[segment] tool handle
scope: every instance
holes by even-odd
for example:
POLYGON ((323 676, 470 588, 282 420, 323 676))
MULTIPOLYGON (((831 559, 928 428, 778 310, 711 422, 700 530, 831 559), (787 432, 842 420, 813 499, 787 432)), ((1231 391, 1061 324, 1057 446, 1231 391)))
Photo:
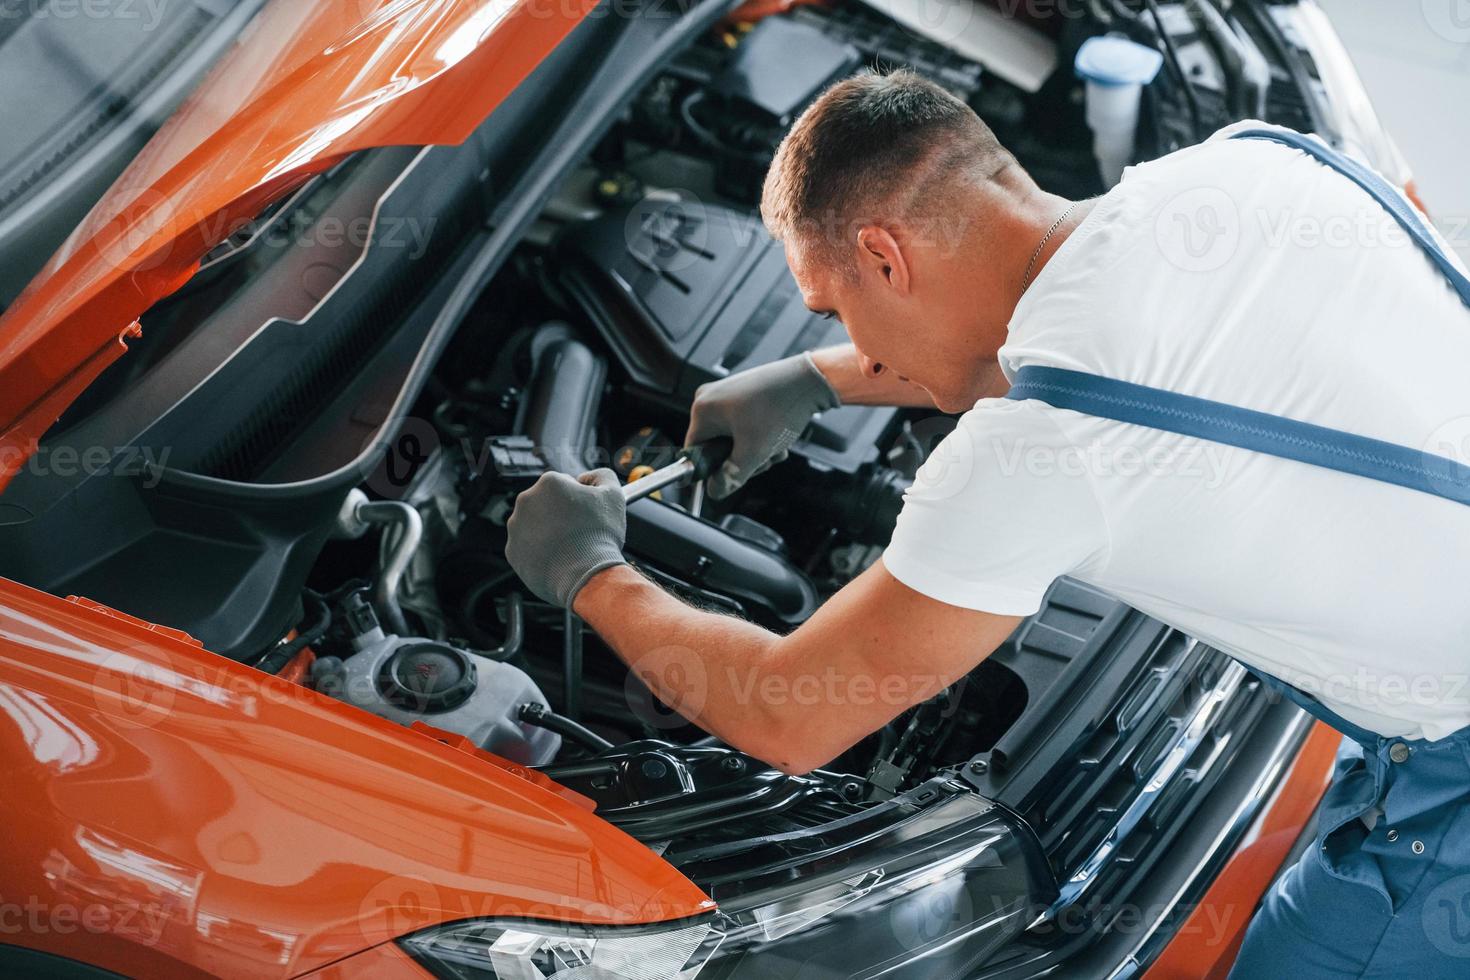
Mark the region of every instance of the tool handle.
POLYGON ((694 465, 691 482, 699 483, 706 479, 728 459, 733 449, 733 440, 729 437, 721 436, 684 448, 679 456, 689 459, 694 465))

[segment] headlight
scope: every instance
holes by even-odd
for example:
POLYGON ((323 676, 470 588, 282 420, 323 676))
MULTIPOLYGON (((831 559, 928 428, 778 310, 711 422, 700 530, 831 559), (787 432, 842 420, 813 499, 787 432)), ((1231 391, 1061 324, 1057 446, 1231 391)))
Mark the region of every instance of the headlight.
POLYGON ((1056 894, 1035 838, 1015 818, 954 782, 935 780, 927 802, 900 798, 825 827, 816 835, 781 835, 736 849, 722 844, 680 865, 720 903, 720 910, 708 917, 655 926, 593 927, 537 922, 481 919, 438 926, 399 940, 407 952, 438 977, 456 980, 832 980, 863 976, 943 978, 961 976, 1025 929, 1056 894))
POLYGON ((716 949, 722 936, 709 922, 663 928, 600 930, 545 924, 500 924, 473 920, 404 939, 401 944, 414 958, 439 977, 469 980, 540 980, 558 978, 584 980, 694 980, 709 957, 697 955, 712 946, 716 949))

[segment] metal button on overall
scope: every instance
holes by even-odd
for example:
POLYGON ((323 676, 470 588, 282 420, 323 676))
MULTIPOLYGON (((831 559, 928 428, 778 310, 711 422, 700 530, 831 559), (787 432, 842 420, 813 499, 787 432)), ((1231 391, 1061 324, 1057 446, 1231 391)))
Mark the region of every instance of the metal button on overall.
POLYGON ((1230 976, 1232 980, 1342 980, 1347 977, 1395 978, 1411 976, 1418 980, 1461 980, 1470 975, 1470 931, 1464 927, 1470 912, 1470 772, 1470 727, 1435 741, 1417 740, 1411 745, 1373 735, 1332 712, 1314 698, 1267 675, 1260 675, 1266 684, 1351 737, 1340 748, 1336 774, 1319 807, 1316 848, 1276 880, 1255 915, 1230 976), (1365 828, 1369 816, 1376 830, 1365 828))

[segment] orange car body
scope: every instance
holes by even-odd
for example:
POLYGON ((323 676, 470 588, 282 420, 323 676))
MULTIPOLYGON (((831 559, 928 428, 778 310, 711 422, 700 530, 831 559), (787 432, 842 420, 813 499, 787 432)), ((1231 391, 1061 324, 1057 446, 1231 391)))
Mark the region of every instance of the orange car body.
POLYGON ((428 925, 481 915, 611 924, 647 923, 702 914, 714 906, 702 892, 649 849, 593 815, 581 800, 515 769, 202 650, 186 638, 85 602, 62 600, 0 579, 0 746, 7 782, 0 806, 5 941, 72 958, 132 976, 282 977, 315 970, 428 925))
MULTIPOLYGON (((476 751, 392 723, 203 650, 186 636, 77 600, 64 600, 0 579, 0 758, 4 758, 1 941, 138 976, 324 977, 423 975, 391 941, 419 927, 476 916, 520 916, 595 924, 647 924, 707 913, 712 900, 649 849, 596 817, 576 795, 476 751)), ((133 164, 0 323, 0 488, 70 401, 117 356, 148 307, 186 282, 208 250, 271 202, 354 151, 381 145, 460 143, 592 7, 518 0, 362 0, 304 3, 276 2, 133 164)), ((1318 734, 1257 824, 1266 829, 1241 848, 1210 899, 1250 911, 1320 796, 1330 759, 1318 734)), ((1212 953, 1185 928, 1150 976, 1198 976, 1229 962, 1235 932, 1212 953)))

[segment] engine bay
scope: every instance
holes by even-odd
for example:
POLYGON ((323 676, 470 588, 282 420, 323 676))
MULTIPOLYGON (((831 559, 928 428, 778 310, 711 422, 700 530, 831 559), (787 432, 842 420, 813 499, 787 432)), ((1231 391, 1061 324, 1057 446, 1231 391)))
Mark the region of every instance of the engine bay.
MULTIPOLYGON (((983 62, 856 0, 697 30, 606 118, 544 193, 484 201, 510 159, 495 127, 534 129, 539 92, 507 102, 464 147, 374 149, 345 160, 209 255, 195 280, 148 316, 149 347, 121 363, 47 436, 51 442, 156 448, 157 465, 131 483, 21 474, 0 507, 0 572, 57 593, 76 592, 196 635, 212 650, 403 725, 423 724, 543 774, 597 802, 597 812, 685 868, 715 866, 734 852, 901 800, 909 808, 977 790, 1050 827, 1047 797, 1068 779, 1056 760, 1123 728, 1117 703, 1146 704, 1171 724, 1173 700, 1216 683, 1214 663, 1165 628, 1079 582, 1058 581, 1038 613, 966 678, 903 713, 815 773, 790 776, 717 741, 658 700, 578 618, 528 595, 503 557, 514 496, 549 469, 574 474, 605 465, 629 482, 671 461, 681 445, 695 389, 709 380, 846 339, 842 326, 810 312, 756 213, 761 181, 781 133, 826 84, 863 69, 905 65, 945 86, 972 106, 1046 190, 1082 199, 1104 191, 1075 77, 1063 66, 1027 85, 1014 67, 983 62), (425 213, 436 216, 410 250, 379 239, 335 249, 322 242, 272 250, 271 232, 370 214, 380 232, 425 213), (1060 739, 1061 712, 1105 666, 1116 683, 1090 723, 1060 739), (1143 690, 1123 682, 1123 666, 1159 661, 1182 679, 1143 690), (512 245, 485 262, 503 228, 512 245), (462 316, 441 315, 465 292, 462 316)), ((786 633, 881 556, 917 467, 955 421, 930 411, 848 406, 821 414, 782 462, 724 502, 671 487, 629 506, 626 555, 642 572, 687 601, 786 633)), ((1290 87, 1231 71, 1224 53, 1267 38, 1267 24, 1240 4, 1226 33, 1170 2, 1151 20, 1126 3, 1078 3, 1080 14, 1022 26, 1065 67, 1085 39, 1111 31, 1151 40, 1171 22, 1177 75, 1147 89, 1135 158, 1164 153, 1246 113, 1309 129, 1290 87)), ((1063 832, 1047 849, 1061 870, 1072 865, 1087 834, 1063 832)), ((577 127, 579 102, 545 141, 577 127)))
MULTIPOLYGON (((311 685, 398 722, 418 721, 469 737, 495 754, 534 766, 599 801, 599 812, 650 840, 708 833, 700 818, 749 834, 749 822, 793 809, 860 806, 913 789, 991 747, 1025 707, 1024 684, 998 660, 904 715, 817 774, 789 777, 718 743, 655 698, 579 620, 524 593, 504 558, 505 522, 517 494, 549 468, 573 474, 607 465, 627 482, 670 462, 680 446, 695 388, 706 381, 799 352, 847 340, 842 326, 809 311, 755 212, 761 176, 786 125, 830 80, 901 57, 974 99, 983 90, 981 68, 855 4, 832 11, 806 8, 699 41, 656 78, 554 195, 513 259, 480 301, 487 314, 462 330, 432 378, 436 400, 422 405, 387 465, 348 504, 312 576, 311 602, 325 624, 311 631, 311 685), (804 70, 772 77, 771 64, 801 50, 804 70), (374 528, 358 514, 398 507, 374 528), (476 693, 491 682, 516 696, 495 698, 476 693)), ((785 632, 880 556, 915 470, 954 422, 935 413, 852 406, 821 414, 793 448, 790 457, 726 502, 701 501, 690 488, 669 488, 628 507, 627 554, 640 570, 686 600, 785 632)), ((1097 182, 1084 166, 1079 185, 1097 182)))

